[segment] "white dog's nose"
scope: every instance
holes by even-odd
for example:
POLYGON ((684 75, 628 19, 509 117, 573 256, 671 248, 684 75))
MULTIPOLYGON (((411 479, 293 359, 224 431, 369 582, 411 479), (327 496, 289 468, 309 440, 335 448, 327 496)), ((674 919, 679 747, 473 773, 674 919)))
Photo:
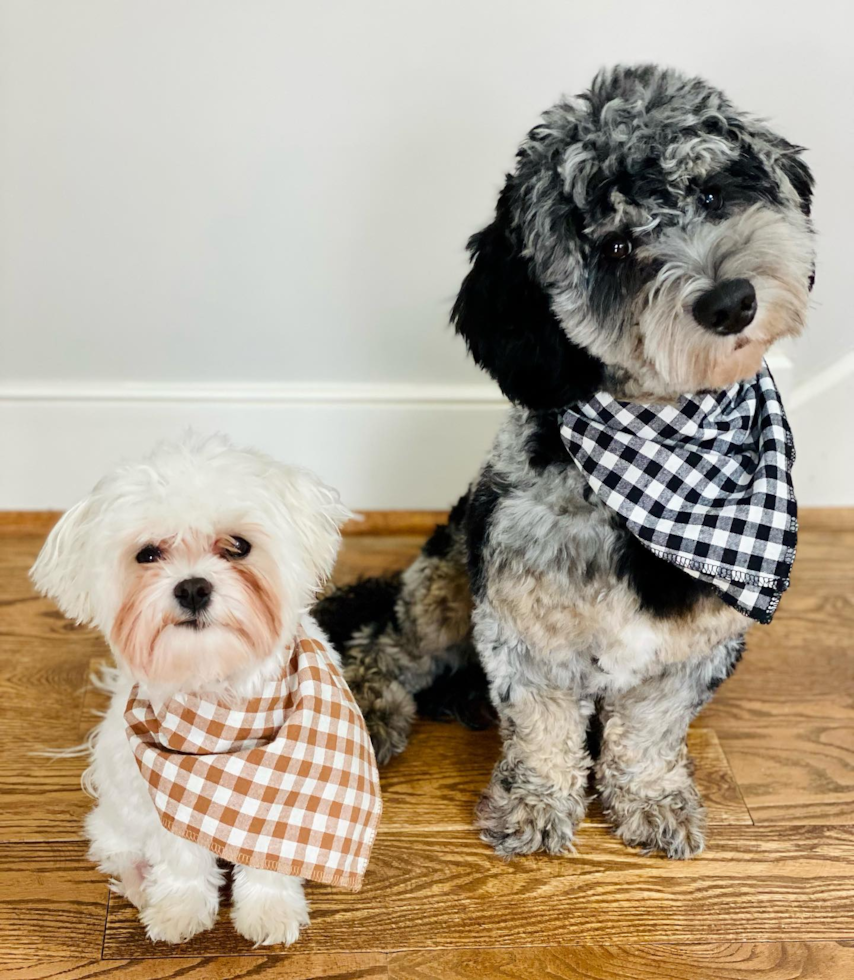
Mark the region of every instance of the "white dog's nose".
POLYGON ((183 608, 195 615, 201 612, 209 605, 213 587, 207 579, 196 577, 183 580, 175 586, 173 593, 179 605, 183 608))

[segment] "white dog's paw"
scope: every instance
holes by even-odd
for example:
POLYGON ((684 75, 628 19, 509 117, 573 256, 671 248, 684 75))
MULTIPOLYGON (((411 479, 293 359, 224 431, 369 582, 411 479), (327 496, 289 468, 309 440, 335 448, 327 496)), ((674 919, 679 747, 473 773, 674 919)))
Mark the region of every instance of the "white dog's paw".
POLYGON ((218 910, 218 900, 213 900, 210 891, 206 889, 186 889, 156 901, 149 901, 140 912, 140 919, 146 930, 148 936, 154 943, 159 941, 176 944, 185 942, 200 932, 210 929, 216 921, 218 910))
POLYGON ((301 879, 264 871, 239 867, 235 869, 232 893, 232 907, 231 918, 236 931, 255 945, 290 945, 298 939, 301 929, 309 924, 309 908, 304 896, 301 879))

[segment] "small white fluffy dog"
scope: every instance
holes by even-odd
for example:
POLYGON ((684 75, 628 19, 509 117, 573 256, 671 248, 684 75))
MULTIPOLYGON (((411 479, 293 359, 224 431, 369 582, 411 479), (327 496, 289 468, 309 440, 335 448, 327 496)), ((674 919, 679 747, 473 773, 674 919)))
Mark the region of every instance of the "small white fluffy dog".
MULTIPOLYGON (((115 655, 111 706, 93 738, 92 762, 83 782, 98 802, 85 820, 91 858, 115 880, 114 887, 136 905, 150 939, 178 943, 214 925, 224 873, 212 852, 165 830, 128 743, 124 714, 131 688, 138 680, 163 696, 198 692, 255 697, 263 683, 283 668, 283 653, 300 626, 309 637, 326 640, 307 610, 334 565, 340 540, 339 527, 351 515, 334 492, 308 471, 279 463, 257 452, 235 449, 226 439, 189 437, 179 444, 161 447, 142 463, 122 467, 99 482, 90 495, 67 512, 51 533, 31 572, 34 584, 74 620, 100 628, 115 655)), ((233 923, 238 932, 256 944, 293 943, 309 919, 301 878, 236 865, 233 872, 233 923)))

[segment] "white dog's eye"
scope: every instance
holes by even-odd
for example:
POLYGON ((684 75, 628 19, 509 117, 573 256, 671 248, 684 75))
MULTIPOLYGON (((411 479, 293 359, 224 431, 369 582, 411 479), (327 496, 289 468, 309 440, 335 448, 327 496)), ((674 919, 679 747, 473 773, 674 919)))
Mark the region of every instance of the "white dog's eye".
POLYGON ((230 535, 223 549, 223 557, 232 560, 245 558, 251 551, 251 544, 244 538, 234 535, 230 535))
POLYGON ((162 559, 162 552, 160 548, 155 545, 147 545, 136 554, 136 562, 142 564, 152 563, 162 559))

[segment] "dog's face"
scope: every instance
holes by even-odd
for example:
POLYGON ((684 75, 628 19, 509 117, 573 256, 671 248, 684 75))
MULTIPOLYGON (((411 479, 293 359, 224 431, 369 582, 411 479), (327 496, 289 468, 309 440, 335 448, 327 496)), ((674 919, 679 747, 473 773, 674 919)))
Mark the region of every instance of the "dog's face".
POLYGON ((282 465, 256 452, 236 450, 220 438, 162 448, 141 464, 124 467, 100 482, 91 495, 66 514, 50 535, 31 573, 37 588, 55 599, 66 615, 101 628, 116 655, 136 678, 167 690, 191 690, 228 683, 267 658, 293 637, 300 613, 306 609, 331 570, 338 549, 340 524, 350 515, 335 495, 309 472, 282 465))
POLYGON ((518 162, 499 199, 495 221, 469 242, 474 262, 455 305, 452 318, 476 360, 492 374, 512 401, 535 408, 558 408, 601 387, 624 398, 666 397, 722 387, 755 374, 768 347, 780 337, 796 335, 803 328, 814 267, 810 210, 812 178, 797 149, 752 118, 735 110, 720 92, 703 81, 648 66, 602 72, 586 95, 557 104, 528 136, 518 152, 518 162))

